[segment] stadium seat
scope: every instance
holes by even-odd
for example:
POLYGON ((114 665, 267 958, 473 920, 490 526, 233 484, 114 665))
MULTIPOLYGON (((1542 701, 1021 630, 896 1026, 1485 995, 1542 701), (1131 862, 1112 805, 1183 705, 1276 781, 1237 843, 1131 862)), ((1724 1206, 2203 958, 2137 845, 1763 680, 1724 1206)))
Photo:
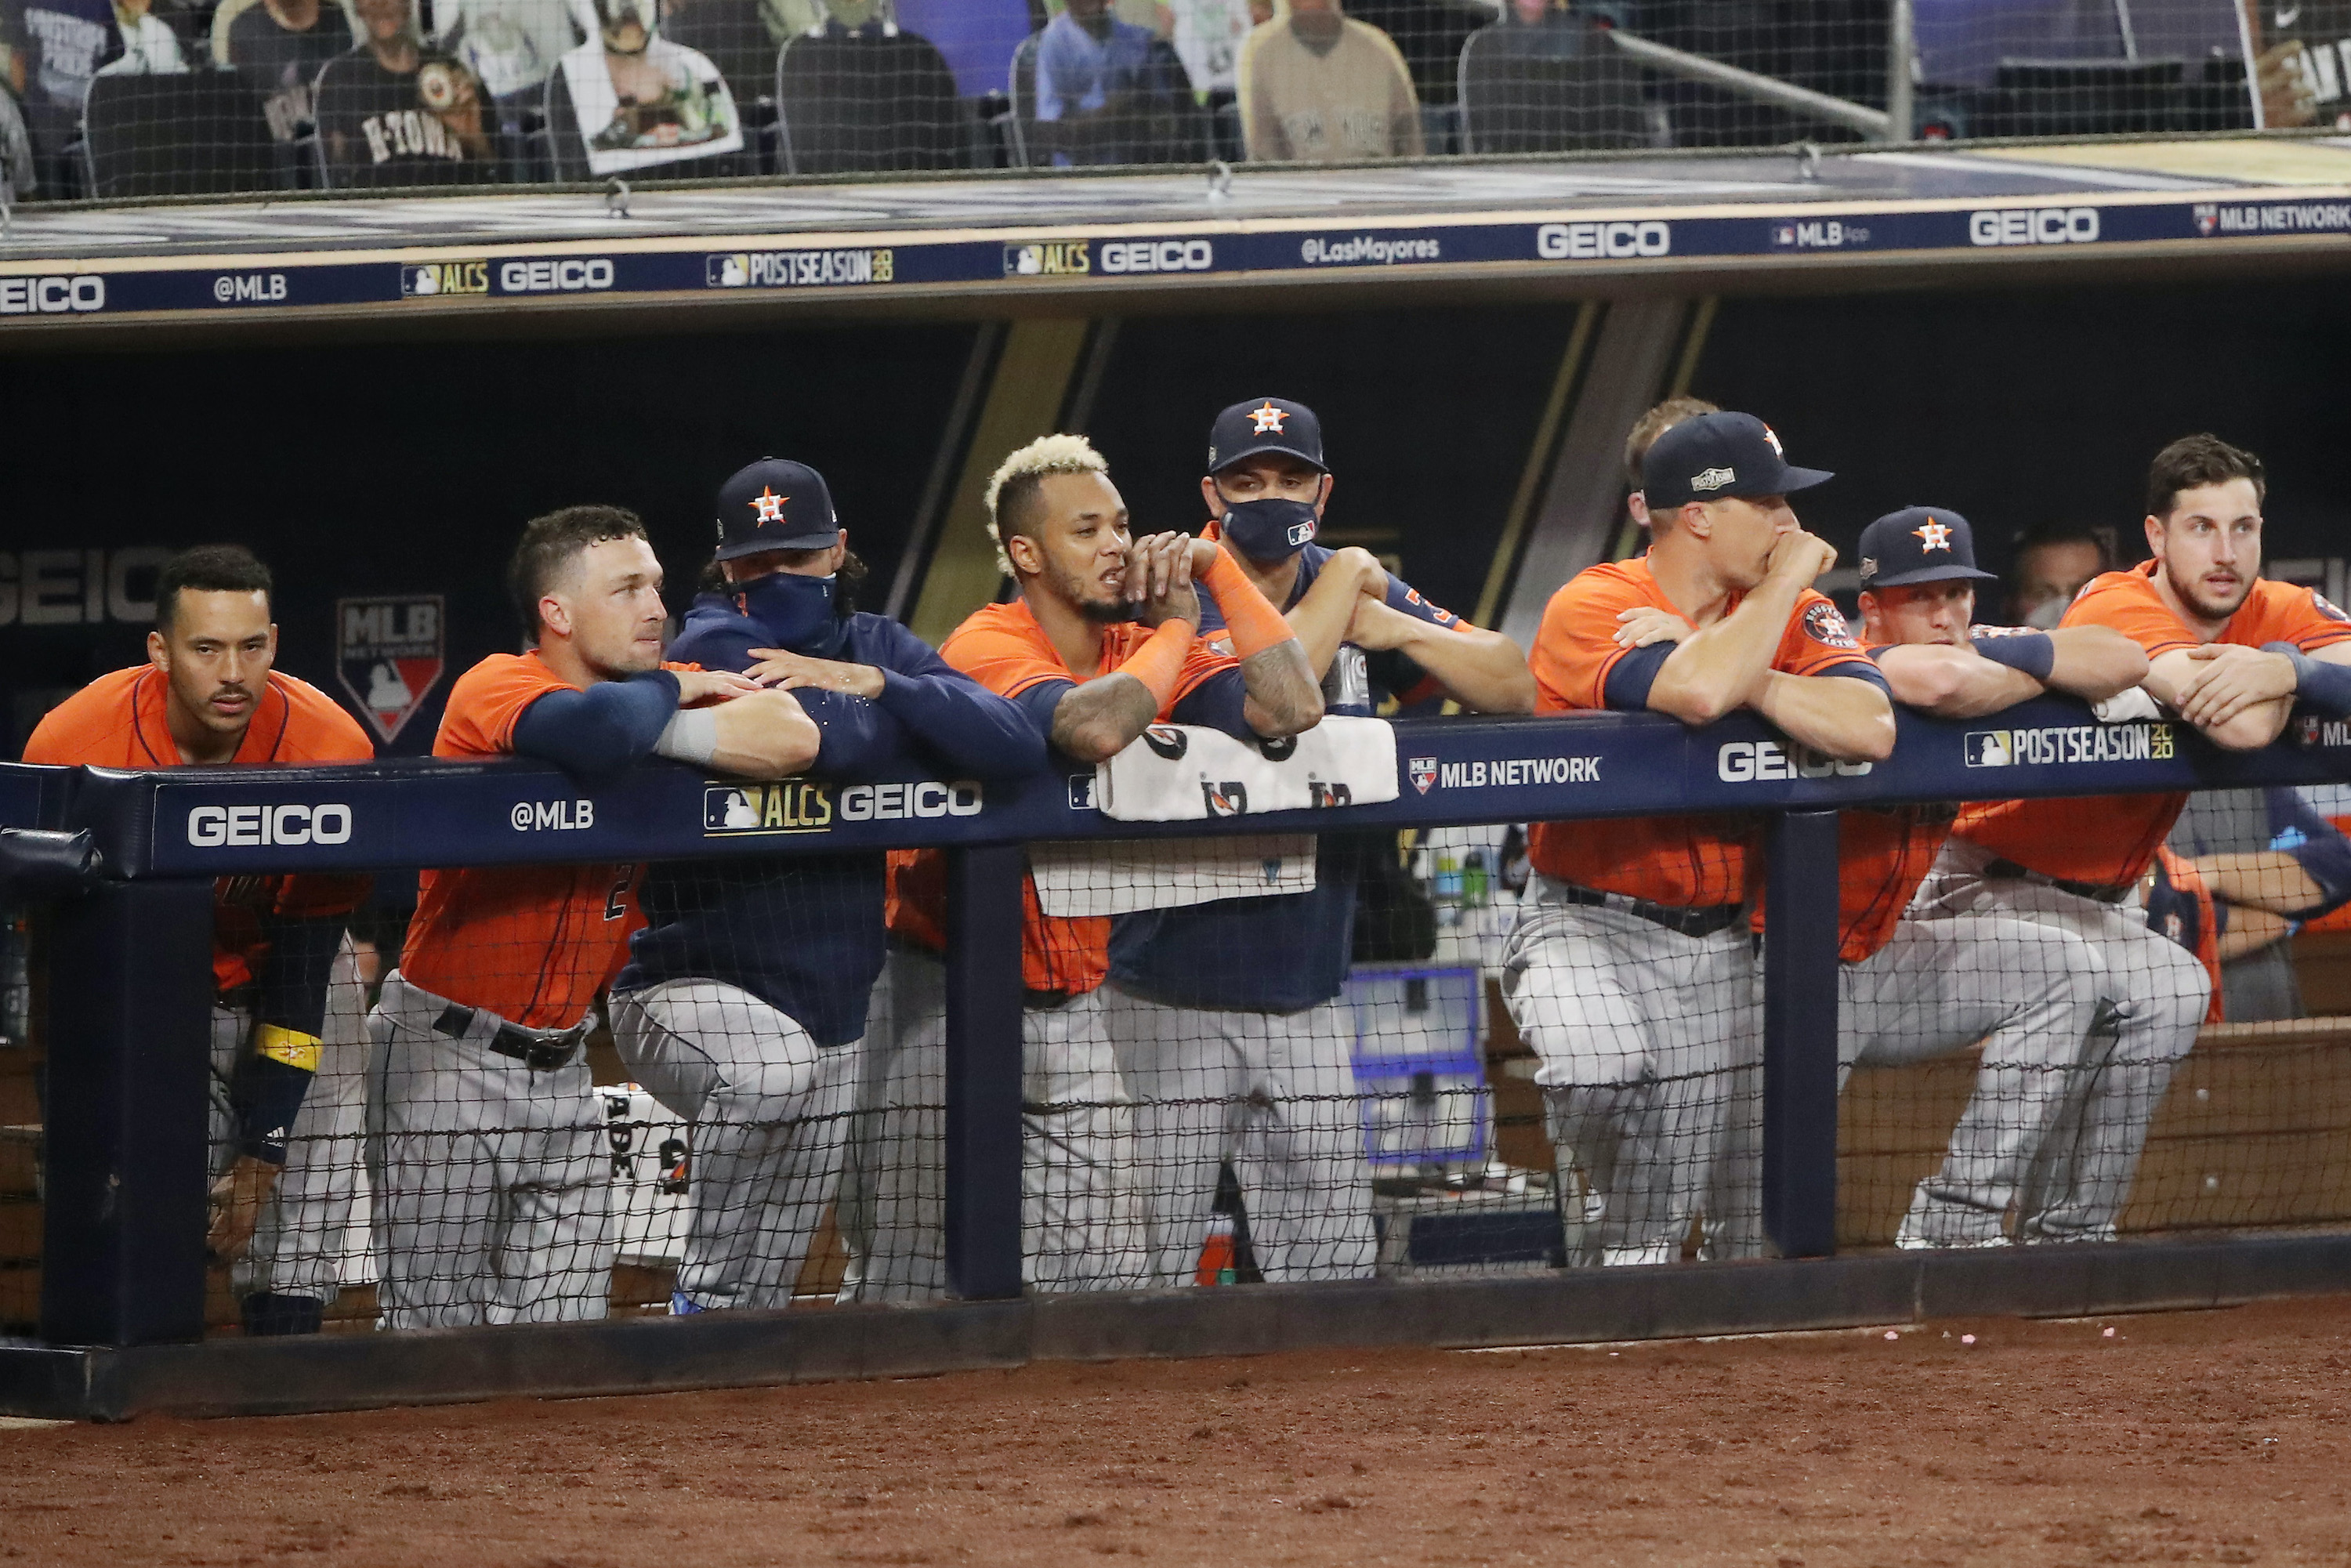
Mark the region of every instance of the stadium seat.
POLYGON ((726 82, 743 118, 747 140, 757 144, 761 172, 770 171, 774 160, 776 138, 775 82, 778 48, 768 34, 758 0, 667 0, 662 10, 661 36, 701 53, 711 60, 726 82))
POLYGON ((901 27, 922 36, 937 47, 956 77, 958 91, 966 99, 1002 91, 1006 69, 1015 49, 1033 31, 1028 0, 895 0, 895 19, 901 27))
POLYGON ((872 26, 852 31, 837 27, 789 39, 777 61, 776 89, 784 172, 799 175, 955 168, 968 161, 970 131, 953 76, 940 52, 922 37, 895 27, 872 26))
MULTIPOLYGON (((591 178, 580 128, 563 69, 557 69, 547 81, 544 138, 554 179, 564 181, 584 181, 591 178)), ((745 178, 760 172, 758 154, 747 117, 745 148, 738 152, 683 158, 627 170, 619 176, 632 184, 678 179, 745 178)), ((746 112, 737 99, 737 113, 746 112)))
MULTIPOLYGON (((1165 40, 1154 42, 1151 58, 1162 86, 1144 111, 1117 121, 1102 121, 1091 129, 1083 162, 1106 164, 1131 163, 1205 162, 1212 156, 1213 124, 1190 90, 1180 57, 1165 40)), ((1009 78, 1012 110, 1010 120, 1016 165, 1023 167, 1050 166, 1050 153, 1037 143, 1035 60, 1041 33, 1024 39, 1012 57, 1009 78)))
POLYGON ((93 79, 83 110, 83 150, 89 194, 104 200, 162 195, 196 195, 267 190, 277 185, 271 141, 257 95, 231 73, 205 72, 173 76, 99 76, 93 79))
POLYGON ((1640 68, 1616 50, 1606 29, 1591 26, 1528 27, 1495 26, 1471 35, 1458 57, 1462 151, 1470 154, 1523 154, 1642 147, 1664 141, 1656 113, 1645 99, 1640 68))
POLYGON ((2189 122, 2190 110, 2186 62, 2182 59, 2093 60, 2003 58, 1975 130, 1978 135, 2084 135, 2164 131, 2183 129, 2189 122))

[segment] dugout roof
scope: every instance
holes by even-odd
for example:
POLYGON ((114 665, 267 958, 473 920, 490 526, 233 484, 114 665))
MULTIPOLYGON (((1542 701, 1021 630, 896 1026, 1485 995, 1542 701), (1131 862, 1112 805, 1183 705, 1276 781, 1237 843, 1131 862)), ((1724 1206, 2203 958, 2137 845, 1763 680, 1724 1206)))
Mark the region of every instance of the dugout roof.
POLYGON ((0 346, 102 331, 109 321, 279 322, 580 312, 721 313, 720 321, 817 310, 892 315, 941 308, 984 315, 1045 309, 1071 296, 1119 296, 1122 308, 1372 285, 1428 295, 1498 287, 1534 295, 1683 287, 1834 287, 1942 278, 1956 267, 2227 268, 2280 259, 2325 261, 2351 237, 2351 138, 2239 135, 2199 139, 1489 161, 1462 160, 1342 169, 1069 175, 1035 172, 953 179, 526 192, 473 196, 317 197, 166 205, 19 207, 0 237, 0 346))

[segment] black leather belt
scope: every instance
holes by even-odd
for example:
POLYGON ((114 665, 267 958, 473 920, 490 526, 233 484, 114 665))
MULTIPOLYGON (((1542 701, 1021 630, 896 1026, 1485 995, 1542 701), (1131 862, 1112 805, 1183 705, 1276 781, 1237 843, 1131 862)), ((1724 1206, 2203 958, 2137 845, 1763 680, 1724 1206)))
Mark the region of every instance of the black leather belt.
POLYGON ((1722 932, 1740 917, 1744 905, 1734 904, 1692 907, 1671 906, 1629 895, 1558 883, 1559 894, 1566 903, 1579 905, 1614 908, 1688 936, 1702 937, 1722 932))
POLYGON ((2049 876, 2006 859, 1994 859, 1985 865, 1982 874, 1989 879, 2025 881, 2105 904, 2121 903, 2132 890, 2131 884, 2109 885, 2091 883, 2049 876))
MULTIPOLYGON (((495 1033, 480 1042, 493 1052, 523 1062, 534 1071, 550 1071, 568 1066, 578 1055, 588 1030, 588 1021, 584 1020, 568 1030, 557 1031, 532 1030, 501 1020, 495 1033)), ((433 1025, 435 1031, 454 1040, 465 1040, 478 1016, 476 1010, 453 1002, 445 1006, 433 1025)))
POLYGON ((1054 1010, 1066 1006, 1078 996, 1083 994, 1062 989, 1047 989, 1027 988, 1024 992, 1024 1008, 1032 1010, 1054 1010))

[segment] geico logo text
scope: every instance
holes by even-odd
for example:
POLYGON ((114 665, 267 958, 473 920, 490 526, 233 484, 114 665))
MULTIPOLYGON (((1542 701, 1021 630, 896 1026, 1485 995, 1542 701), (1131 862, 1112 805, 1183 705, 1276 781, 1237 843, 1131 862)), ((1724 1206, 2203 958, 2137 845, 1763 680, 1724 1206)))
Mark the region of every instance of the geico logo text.
POLYGON ((1582 222, 1542 225, 1537 231, 1538 254, 1541 259, 1590 259, 1661 256, 1671 253, 1670 225, 1661 221, 1582 222))
POLYGON ((194 847, 340 844, 350 841, 353 813, 347 804, 333 803, 315 805, 302 804, 196 807, 188 813, 187 841, 194 847))
POLYGON ((1208 270, 1214 266, 1213 244, 1206 239, 1183 240, 1107 242, 1101 244, 1101 270, 1105 273, 1140 273, 1208 270))
POLYGON ((1718 777, 1725 782, 1740 782, 1863 776, 1870 773, 1873 765, 1867 762, 1844 762, 1819 756, 1802 747, 1783 747, 1780 742, 1770 741, 1733 742, 1723 744, 1718 755, 1718 777))
POLYGON ((975 781, 957 781, 951 784, 925 781, 852 786, 841 792, 840 815, 848 821, 882 821, 978 815, 982 808, 982 786, 975 781))
POLYGON ((499 268, 499 287, 504 293, 601 290, 614 287, 614 263, 605 258, 505 262, 499 268))
POLYGON ((2049 208, 1974 212, 1970 215, 1969 229, 1971 244, 1981 247, 2095 242, 2100 237, 2099 214, 2095 208, 2079 207, 2068 209, 2049 208))
POLYGON ((0 277, 0 315, 30 314, 89 313, 103 309, 106 303, 105 277, 94 274, 71 277, 0 277))

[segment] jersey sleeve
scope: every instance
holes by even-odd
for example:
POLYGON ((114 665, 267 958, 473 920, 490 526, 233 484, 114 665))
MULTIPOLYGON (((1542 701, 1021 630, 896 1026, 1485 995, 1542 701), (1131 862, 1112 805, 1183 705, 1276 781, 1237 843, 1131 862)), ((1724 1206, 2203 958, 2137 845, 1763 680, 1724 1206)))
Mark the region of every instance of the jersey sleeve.
POLYGON ((1547 605, 1529 664, 1538 682, 1538 710, 1596 709, 1607 707, 1607 674, 1626 651, 1613 641, 1619 612, 1645 602, 1636 585, 1619 573, 1596 569, 1578 575, 1555 592, 1547 605))
POLYGON ((2289 641, 2306 653, 2351 640, 2351 617, 2314 589, 2297 586, 2278 597, 2275 608, 2269 617, 2262 641, 2289 641))
POLYGON ((512 753, 514 728, 523 714, 535 701, 553 691, 569 689, 566 684, 535 661, 513 655, 494 655, 466 673, 451 691, 434 750, 441 756, 496 756, 512 753))
POLYGON ((1181 702, 1202 685, 1228 671, 1238 672, 1239 660, 1214 646, 1204 637, 1195 639, 1180 669, 1173 701, 1160 716, 1166 717, 1176 703, 1181 702))
POLYGON ((1017 698, 1030 688, 1048 680, 1070 680, 1070 672, 1024 636, 999 627, 981 626, 961 629, 948 638, 939 652, 948 664, 999 695, 1017 698))
POLYGON ((1385 602, 1391 609, 1442 628, 1457 630, 1472 630, 1462 618, 1429 601, 1391 572, 1387 578, 1385 602))
POLYGON ((1882 678, 1832 599, 1809 588, 1800 596, 1773 661, 1773 668, 1786 674, 1802 676, 1832 674, 1874 679, 1882 678))
POLYGON ((2157 597, 2151 583, 2138 572, 2116 572, 2095 580, 2075 598, 2060 622, 2061 628, 2088 624, 2107 626, 2137 642, 2150 660, 2166 653, 2199 646, 2200 641, 2157 597))

